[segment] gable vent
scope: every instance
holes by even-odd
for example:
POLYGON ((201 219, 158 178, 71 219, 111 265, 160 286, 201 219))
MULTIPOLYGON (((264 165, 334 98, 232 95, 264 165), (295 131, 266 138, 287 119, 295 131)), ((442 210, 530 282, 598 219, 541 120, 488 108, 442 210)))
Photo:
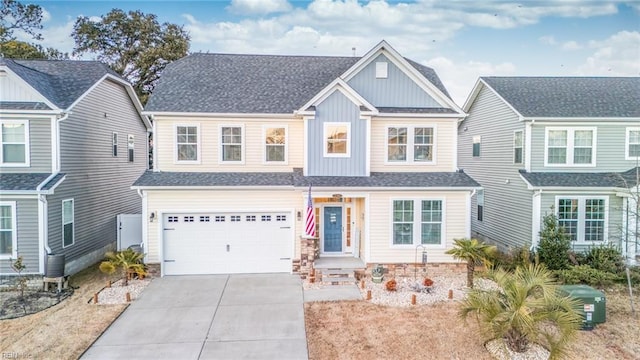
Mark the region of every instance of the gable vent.
POLYGON ((376 78, 387 78, 388 76, 388 63, 386 62, 376 62, 376 78))

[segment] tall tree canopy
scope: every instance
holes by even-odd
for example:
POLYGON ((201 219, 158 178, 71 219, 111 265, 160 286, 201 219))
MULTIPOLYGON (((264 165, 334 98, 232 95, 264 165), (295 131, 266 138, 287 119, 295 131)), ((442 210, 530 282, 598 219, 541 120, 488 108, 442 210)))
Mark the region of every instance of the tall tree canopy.
POLYGON ((39 31, 42 27, 43 10, 40 6, 31 4, 27 5, 22 4, 14 0, 2 0, 2 5, 0 9, 0 44, 15 39, 13 32, 16 30, 20 30, 30 35, 36 40, 42 40, 42 36, 39 31))
POLYGON ((38 59, 59 60, 68 59, 69 57, 67 53, 63 53, 56 49, 52 48, 44 48, 40 45, 14 40, 4 42, 0 42, 0 56, 7 58, 20 59, 38 59))
POLYGON ((131 82, 142 102, 146 103, 148 96, 152 91, 163 69, 171 62, 187 55, 189 48, 189 34, 180 26, 168 23, 159 24, 156 14, 145 14, 140 11, 130 11, 126 13, 119 9, 114 9, 107 14, 102 16, 99 21, 94 21, 87 17, 80 17, 76 20, 72 34, 75 42, 74 54, 79 55, 87 53, 95 54, 99 60, 107 64, 115 71, 131 82))

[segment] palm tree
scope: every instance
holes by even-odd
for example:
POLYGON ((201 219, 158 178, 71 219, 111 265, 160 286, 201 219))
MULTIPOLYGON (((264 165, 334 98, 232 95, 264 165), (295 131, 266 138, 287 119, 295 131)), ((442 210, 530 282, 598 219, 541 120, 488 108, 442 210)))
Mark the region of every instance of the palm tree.
POLYGON ((119 267, 123 276, 123 286, 128 286, 129 273, 133 272, 139 275, 146 275, 144 264, 142 262, 144 254, 136 252, 131 249, 127 249, 117 252, 107 252, 105 255, 106 260, 99 265, 99 269, 103 272, 109 274, 113 274, 119 267))
POLYGON ((465 319, 469 314, 474 313, 482 329, 493 338, 503 338, 509 349, 515 352, 525 352, 529 343, 543 341, 542 345, 548 347, 552 360, 565 355, 565 346, 574 338, 582 320, 577 301, 559 294, 550 271, 540 263, 518 267, 513 274, 502 269, 489 271, 489 278, 495 281, 499 288, 490 290, 471 289, 461 304, 460 316, 465 319))
POLYGON ((456 259, 467 261, 467 287, 473 288, 474 284, 474 276, 475 266, 481 264, 485 264, 486 267, 491 265, 490 259, 496 251, 496 247, 491 245, 486 244, 476 239, 454 239, 455 247, 445 252, 450 255, 451 255, 456 259))

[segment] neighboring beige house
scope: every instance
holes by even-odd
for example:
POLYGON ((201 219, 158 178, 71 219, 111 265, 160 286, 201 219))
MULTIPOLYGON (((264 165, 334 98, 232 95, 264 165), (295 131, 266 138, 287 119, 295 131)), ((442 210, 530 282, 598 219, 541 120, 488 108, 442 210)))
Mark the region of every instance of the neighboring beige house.
POLYGON ((153 119, 154 169, 141 176, 133 186, 142 195, 144 244, 148 263, 161 263, 163 275, 195 274, 282 272, 308 272, 317 250, 320 259, 348 260, 359 265, 414 263, 417 251, 427 250, 429 263, 455 262, 445 251, 451 247, 454 239, 470 236, 470 202, 479 185, 457 168, 457 125, 466 115, 451 99, 433 69, 404 58, 383 40, 363 57, 345 57, 193 54, 168 65, 144 112, 153 119), (317 241, 307 240, 304 232, 310 184, 316 225, 317 241))

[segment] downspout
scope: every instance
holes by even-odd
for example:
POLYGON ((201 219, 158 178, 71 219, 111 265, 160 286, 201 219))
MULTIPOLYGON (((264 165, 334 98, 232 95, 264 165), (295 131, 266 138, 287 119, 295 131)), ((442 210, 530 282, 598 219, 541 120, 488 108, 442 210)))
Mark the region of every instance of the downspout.
POLYGON ((540 230, 541 212, 541 197, 544 190, 540 189, 535 191, 533 195, 532 224, 532 243, 529 251, 534 252, 537 247, 538 243, 538 239, 540 230))

